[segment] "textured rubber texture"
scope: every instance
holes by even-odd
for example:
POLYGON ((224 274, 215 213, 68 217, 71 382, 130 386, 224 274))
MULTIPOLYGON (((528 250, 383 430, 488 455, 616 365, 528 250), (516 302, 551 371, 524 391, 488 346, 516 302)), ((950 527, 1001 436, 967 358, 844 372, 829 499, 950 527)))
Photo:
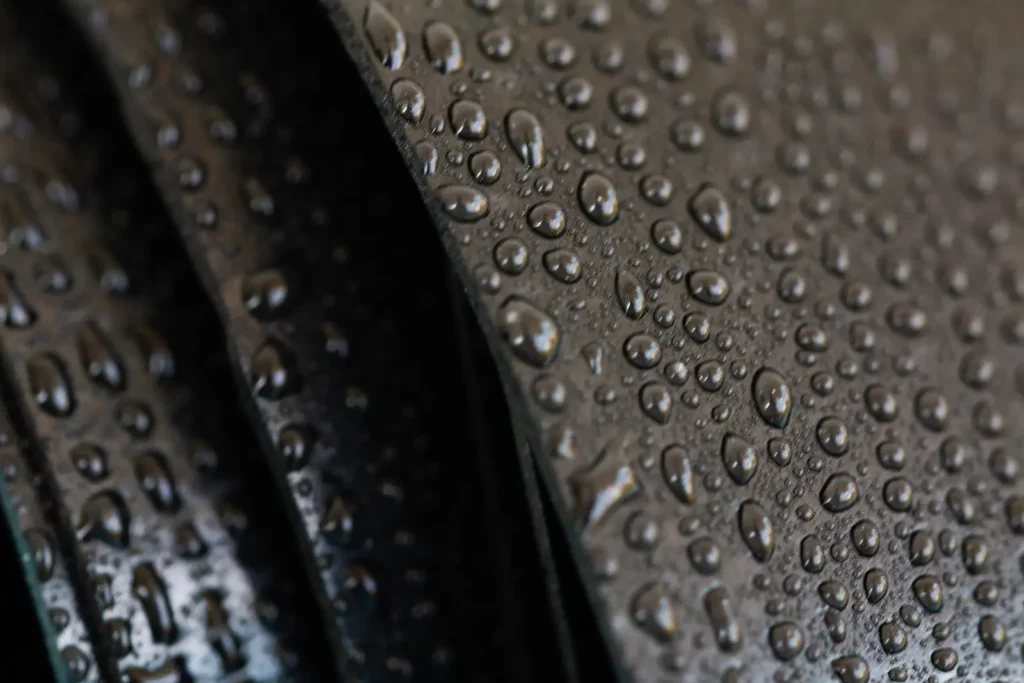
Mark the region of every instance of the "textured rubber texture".
MULTIPOLYGON (((290 539, 277 531, 273 506, 245 499, 263 491, 250 464, 245 472, 234 469, 248 444, 243 434, 228 441, 209 426, 231 430, 230 410, 216 409, 216 390, 182 381, 215 372, 209 348, 200 361, 177 333, 195 333, 178 316, 209 324, 209 315, 195 308, 196 290, 180 277, 184 258, 157 215, 141 213, 135 203, 160 209, 132 180, 139 170, 127 163, 97 121, 82 121, 67 100, 59 79, 42 67, 16 22, 17 9, 6 1, 0 9, 5 53, 0 91, 0 247, 2 294, 0 342, 5 380, 4 399, 13 419, 0 430, 6 474, 16 502, 18 519, 33 551, 44 600, 72 681, 288 680, 301 675, 317 681, 316 658, 301 651, 316 638, 281 611, 284 605, 300 608, 309 602, 290 589, 290 539), (210 409, 218 415, 215 423, 203 420, 210 409)), ((75 86, 87 91, 89 83, 79 70, 75 86)), ((50 38, 61 35, 47 22, 50 38)))
MULTIPOLYGON (((266 455, 326 622, 337 671, 348 680, 918 681, 1024 679, 1024 481, 1020 474, 1024 380, 1024 242, 1021 5, 1010 0, 963 3, 609 0, 321 0, 328 12, 316 15, 313 0, 194 4, 190 1, 62 0, 96 50, 207 296, 226 335, 228 368, 216 364, 207 332, 173 323, 166 329, 198 342, 184 365, 210 377, 211 395, 231 403, 230 372, 240 385, 248 423, 228 417, 220 437, 266 455), (438 252, 401 162, 420 190, 483 329, 504 387, 487 378, 471 325, 452 321, 438 252), (333 22, 353 64, 338 58, 327 23, 333 22), (376 101, 403 158, 396 156, 372 108, 376 101)), ((205 394, 193 380, 184 394, 161 393, 135 356, 114 362, 105 350, 140 312, 187 310, 174 292, 193 283, 182 258, 148 273, 173 291, 165 304, 115 301, 122 272, 101 256, 99 281, 54 322, 24 281, 60 282, 60 269, 14 255, 47 247, 34 223, 21 221, 6 240, 2 344, 17 431, 30 438, 26 462, 43 475, 38 493, 89 626, 102 606, 75 573, 135 552, 160 555, 159 533, 118 549, 118 503, 83 516, 103 523, 73 528, 102 485, 82 485, 65 457, 77 426, 117 451, 140 422, 118 420, 117 372, 138 378, 158 429, 205 394), (21 331, 30 305, 40 316, 30 337, 21 331), (77 326, 89 316, 106 337, 77 326)), ((82 198, 105 195, 97 171, 72 193, 66 168, 98 164, 25 138, 33 127, 0 109, 14 145, 45 164, 42 177, 5 174, 83 286, 105 229, 136 224, 70 210, 82 198)), ((121 665, 182 655, 199 680, 221 673, 192 611, 179 642, 136 649, 121 665)), ((133 524, 166 524, 122 466, 133 524)), ((189 465, 173 471, 183 499, 206 501, 189 465)), ((162 436, 172 446, 194 433, 187 419, 162 436)), ((54 113, 51 83, 28 88, 54 113)), ((93 635, 102 672, 111 644, 93 635)), ((237 558, 226 541, 227 566, 263 567, 237 558)), ((184 564, 178 558, 163 571, 167 584, 184 564)), ((51 130, 74 128, 74 120, 55 116, 51 130)), ((308 622, 309 610, 292 605, 286 612, 308 622)), ((290 637, 254 627, 252 638, 290 637)))
POLYGON ((529 437, 558 518, 574 517, 569 538, 623 677, 636 681, 1020 680, 1024 677, 1021 554, 1024 514, 1020 466, 1024 328, 1024 209, 1019 199, 1022 131, 1020 3, 742 2, 437 0, 323 0, 421 188, 491 342, 520 430, 529 437))
POLYGON ((544 588, 524 502, 506 492, 496 501, 482 465, 495 455, 472 438, 443 259, 418 200, 395 202, 385 177, 395 169, 389 140, 372 109, 349 107, 349 93, 331 81, 343 58, 329 25, 307 5, 306 14, 270 1, 214 5, 167 1, 142 3, 66 1, 109 74, 130 132, 152 169, 157 186, 227 334, 231 363, 246 409, 287 503, 289 521, 301 544, 340 674, 347 680, 522 680, 517 673, 559 660, 553 639, 544 639, 546 607, 535 595, 544 588), (510 535, 486 538, 502 527, 510 535))

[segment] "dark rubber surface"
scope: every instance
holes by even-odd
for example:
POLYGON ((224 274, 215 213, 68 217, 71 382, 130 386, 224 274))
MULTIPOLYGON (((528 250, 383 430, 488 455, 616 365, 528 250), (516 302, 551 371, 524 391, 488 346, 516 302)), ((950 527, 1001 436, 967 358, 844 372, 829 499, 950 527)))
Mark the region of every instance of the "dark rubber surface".
MULTIPOLYGON (((145 186, 136 183, 137 168, 97 126, 73 107, 58 78, 40 64, 10 2, 0 8, 4 55, 0 95, 5 124, 0 132, 0 269, 3 313, 0 342, 5 384, 2 396, 13 418, 2 422, 0 440, 7 484, 26 540, 33 553, 43 601, 71 681, 291 680, 294 674, 317 680, 317 658, 301 651, 317 638, 284 610, 309 602, 290 589, 291 538, 279 532, 272 503, 255 504, 264 487, 251 464, 239 469, 253 447, 237 436, 227 443, 217 429, 231 429, 231 410, 216 407, 217 391, 201 381, 214 367, 216 349, 204 349, 201 361, 189 347, 190 323, 206 321, 194 288, 180 274, 184 258, 159 215, 143 213, 145 186)), ((69 91, 90 85, 81 75, 69 91)))
MULTIPOLYGON (((93 80, 43 79, 28 52, 0 51, 0 343, 14 443, 5 456, 33 474, 11 480, 23 536, 34 549, 44 602, 68 610, 69 624, 49 647, 92 663, 84 679, 165 680, 130 667, 179 666, 169 679, 221 680, 234 647, 248 655, 234 679, 328 678, 320 660, 329 657, 342 680, 829 682, 1024 680, 1024 159, 1024 6, 1011 0, 849 3, 805 0, 252 0, 47 0, 73 20, 92 52, 77 55, 93 80), (109 478, 87 482, 67 456, 84 441, 108 452, 109 478), (183 559, 168 540, 187 518, 202 526, 207 555, 183 559), (274 597, 280 620, 258 621, 252 595, 295 582, 293 597, 274 597), (92 94, 91 119, 64 112, 62 81, 92 94), (167 385, 159 337, 126 332, 142 321, 166 339, 183 381, 167 385), (138 645, 118 660, 106 619, 126 618, 138 645), (199 470, 209 452, 240 454, 212 479, 199 470), (222 596, 230 627, 220 625, 205 591, 222 596), (57 296, 51 290, 67 272, 71 291, 57 296), (464 291, 450 295, 448 265, 464 291)), ((47 35, 45 22, 17 31, 1 10, 9 35, 47 35)))
POLYGON ((343 41, 362 71, 428 201, 452 259, 478 311, 559 514, 574 519, 570 536, 622 673, 631 680, 1007 680, 1024 678, 1021 561, 1024 508, 1020 476, 1024 271, 1020 194, 1021 51, 1016 29, 1024 15, 1017 3, 664 2, 447 0, 431 3, 324 0, 343 41))
POLYGON ((540 661, 558 661, 553 640, 545 638, 543 585, 524 502, 514 488, 497 499, 482 468, 495 454, 473 439, 442 254, 417 201, 396 203, 383 179, 396 169, 389 141, 370 107, 350 108, 348 94, 329 80, 343 57, 328 24, 307 8, 305 14, 266 0, 222 7, 167 1, 139 5, 68 0, 65 4, 94 48, 115 87, 115 96, 136 144, 150 165, 159 190, 226 332, 232 369, 246 410, 286 502, 291 529, 299 539, 339 674, 350 680, 518 680, 540 661))

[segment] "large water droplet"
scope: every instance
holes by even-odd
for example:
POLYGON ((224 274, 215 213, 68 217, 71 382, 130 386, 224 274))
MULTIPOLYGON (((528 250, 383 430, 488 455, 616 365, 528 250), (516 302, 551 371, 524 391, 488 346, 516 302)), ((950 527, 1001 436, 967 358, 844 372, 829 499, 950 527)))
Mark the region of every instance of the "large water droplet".
POLYGON ((76 530, 77 538, 81 541, 99 541, 115 548, 124 548, 128 546, 130 518, 126 504, 122 496, 114 491, 102 491, 93 495, 84 502, 79 513, 79 519, 76 530))
POLYGON ((489 206, 488 198, 482 191, 467 185, 448 185, 437 190, 437 195, 441 202, 443 210, 452 218, 461 222, 474 222, 487 215, 489 206))
POLYGON ((499 328, 515 354, 519 359, 537 367, 544 367, 550 364, 556 355, 560 339, 559 330, 553 319, 544 312, 522 298, 512 298, 505 303, 501 310, 499 321, 499 328))
POLYGON ((740 505, 738 517, 739 527, 742 538, 756 559, 762 563, 770 559, 774 551, 774 532, 772 523, 763 507, 755 501, 749 499, 740 505))
POLYGON ((390 70, 397 70, 403 65, 407 52, 407 41, 401 26, 395 18, 376 0, 371 0, 364 15, 364 27, 371 47, 381 64, 390 70))
POLYGON ((620 270, 616 273, 615 282, 616 295, 621 308, 627 317, 634 319, 640 319, 646 311, 646 297, 642 286, 636 276, 625 270, 620 270))
POLYGON ((802 629, 793 622, 782 622, 771 627, 769 631, 769 644, 775 655, 780 661, 790 661, 799 655, 804 645, 804 638, 802 629))
POLYGON ((870 677, 870 669, 866 661, 862 658, 854 655, 837 658, 831 662, 832 670, 841 683, 867 683, 870 677))
POLYGON ((844 472, 841 472, 830 476, 823 485, 819 497, 822 505, 828 512, 839 513, 849 509, 857 502, 859 495, 856 483, 852 476, 844 472))
POLYGON ((694 467, 687 451, 684 447, 677 445, 666 447, 662 454, 662 473, 667 485, 672 492, 681 502, 692 505, 695 499, 695 476, 694 467))
POLYGON ((634 597, 632 604, 632 613, 634 621, 646 632, 660 642, 670 642, 679 636, 678 621, 668 595, 662 585, 656 581, 642 587, 634 597))
POLYGON ((506 119, 506 130, 510 145, 522 161, 530 168, 539 168, 545 165, 545 154, 544 131, 536 115, 524 109, 515 109, 510 112, 506 119))
POLYGON ((132 574, 132 594, 140 603, 146 616, 150 629, 152 640, 157 643, 169 644, 177 640, 177 627, 172 606, 167 594, 166 586, 154 567, 147 563, 136 566, 132 574))
POLYGON ((785 428, 788 424, 792 408, 792 392, 785 378, 772 368, 763 368, 755 374, 753 382, 753 397, 759 414, 767 424, 780 429, 785 428))
POLYGON ((31 357, 27 363, 28 383, 36 404, 45 412, 55 417, 66 417, 74 411, 75 405, 75 400, 70 381, 64 365, 56 355, 48 353, 40 353, 31 357))
POLYGON ((423 33, 424 50, 431 65, 442 74, 448 74, 459 70, 463 67, 464 61, 462 46, 457 34, 451 26, 442 22, 430 22, 425 27, 423 33))
POLYGON ((692 217, 704 230, 707 234, 716 240, 722 242, 727 241, 732 236, 732 219, 731 210, 725 197, 717 187, 706 183, 694 194, 689 203, 689 210, 692 217))
POLYGON ((742 646, 742 636, 739 623, 734 614, 729 596, 725 587, 720 586, 710 590, 704 597, 704 606, 715 635, 715 639, 720 649, 725 652, 734 652, 742 646))
POLYGON ((759 460, 753 445, 748 441, 730 432, 723 439, 721 446, 721 457, 727 471, 734 482, 738 485, 744 485, 748 483, 756 472, 759 460))

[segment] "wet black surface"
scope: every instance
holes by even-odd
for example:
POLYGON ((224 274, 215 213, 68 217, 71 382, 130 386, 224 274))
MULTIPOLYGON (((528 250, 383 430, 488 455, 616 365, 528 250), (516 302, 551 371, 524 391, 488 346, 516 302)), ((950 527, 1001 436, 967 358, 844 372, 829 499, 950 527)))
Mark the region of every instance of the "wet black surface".
MULTIPOLYGON (((289 522, 300 541, 339 672, 352 680, 515 680, 516 660, 525 664, 525 623, 509 623, 498 593, 513 591, 512 603, 520 612, 545 614, 544 606, 517 594, 541 579, 530 555, 510 567, 497 551, 519 553, 531 533, 521 503, 510 497, 500 522, 519 534, 499 541, 484 505, 491 494, 482 484, 479 459, 494 457, 472 442, 442 256, 417 202, 394 203, 391 184, 379 182, 393 169, 387 136, 370 107, 349 107, 348 93, 329 86, 343 56, 326 23, 266 1, 221 9, 190 3, 151 3, 146 9, 68 2, 110 76, 137 146, 152 166, 161 197, 172 215, 197 273, 226 328, 231 366, 250 420, 287 502, 289 522), (501 571, 526 571, 507 586, 501 571)), ((528 656, 549 659, 547 643, 528 656)))
POLYGON ((428 4, 325 0, 343 42, 360 68, 432 210, 453 263, 476 306, 555 505, 568 531, 615 656, 631 680, 1018 680, 1022 670, 1020 416, 1022 261, 1020 185, 1020 54, 1013 27, 1022 19, 1017 4, 893 3, 483 2, 456 0, 428 4))
MULTIPOLYGON (((151 276, 216 307, 215 333, 178 329, 177 338, 198 340, 184 364, 228 404, 237 381, 245 417, 229 418, 219 437, 269 463, 292 535, 297 538, 328 633, 299 666, 330 650, 348 679, 731 681, 1015 681, 1024 678, 1024 482, 1020 474, 1024 404, 1023 78, 1017 29, 1024 13, 1015 2, 928 3, 439 0, 433 3, 354 0, 225 4, 64 0, 113 84, 122 114, 175 226, 159 234, 182 240, 188 254, 151 276), (482 327, 501 385, 468 322, 452 315, 438 234, 482 327), (205 358, 223 328, 229 353, 226 365, 205 358)), ((88 326, 14 346, 32 303, 21 270, 4 294, 4 356, 39 407, 22 411, 34 461, 48 465, 41 427, 63 439, 78 415, 106 407, 125 379, 106 342, 88 326)), ((194 675, 209 678, 203 646, 225 655, 218 620, 169 622, 160 615, 158 574, 132 572, 152 643, 141 656, 187 655, 194 675)), ((96 561, 132 553, 119 499, 81 484, 53 499, 90 523, 60 548, 76 567, 80 547, 109 546, 96 561)), ((157 459, 140 457, 144 483, 131 504, 156 520, 181 506, 157 459)), ((120 271, 83 250, 84 265, 104 275, 82 306, 119 316, 120 271)), ((142 410, 116 410, 101 440, 150 438, 142 410)), ((39 192, 50 212, 69 212, 63 167, 45 171, 39 192)), ((37 233, 24 229, 7 234, 18 249, 34 250, 37 233)), ((62 281, 50 260, 32 274, 44 285, 62 281)), ((77 233, 94 240, 89 215, 71 212, 77 233)), ((159 400, 188 412, 190 389, 159 400)), ((67 511, 49 524, 71 532, 67 511)))
MULTIPOLYGON (((308 611, 310 600, 291 574, 293 544, 278 522, 273 498, 257 507, 255 501, 266 496, 268 474, 246 462, 253 447, 243 431, 224 439, 238 419, 214 402, 217 346, 195 351, 193 325, 211 324, 196 286, 188 282, 185 256, 172 240, 135 157, 113 121, 74 101, 98 84, 79 69, 72 85, 62 87, 76 51, 69 46, 42 56, 30 49, 30 31, 40 28, 40 16, 5 6, 1 17, 5 50, 1 102, 7 117, 0 138, 1 267, 5 285, 4 326, 0 334, 5 375, 3 399, 12 419, 0 422, 0 449, 18 523, 32 551, 44 609, 70 680, 318 680, 321 655, 308 651, 319 639, 284 608, 308 611)), ((44 28, 50 37, 75 38, 50 18, 44 28)))

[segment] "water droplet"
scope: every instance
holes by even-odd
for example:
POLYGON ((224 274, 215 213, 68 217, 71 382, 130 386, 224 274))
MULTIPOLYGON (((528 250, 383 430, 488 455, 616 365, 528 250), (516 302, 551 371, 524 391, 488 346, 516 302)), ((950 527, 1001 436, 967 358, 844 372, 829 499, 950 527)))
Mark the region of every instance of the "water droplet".
POLYGON ((947 400, 937 389, 930 388, 920 391, 917 395, 915 401, 915 413, 921 424, 930 430, 938 432, 945 428, 949 418, 951 409, 947 400))
POLYGON ((905 466, 907 459, 906 452, 900 444, 893 441, 887 441, 882 443, 877 447, 876 452, 877 457, 881 466, 887 469, 894 470, 900 470, 905 466))
POLYGON ((130 520, 128 510, 123 498, 119 493, 112 491, 101 491, 86 499, 80 510, 76 533, 79 541, 99 541, 115 548, 124 548, 128 545, 130 520))
POLYGON ((634 597, 632 604, 632 615, 635 622, 646 632, 660 642, 669 642, 677 638, 679 634, 677 618, 668 596, 664 588, 660 583, 652 582, 642 587, 634 597))
POLYGON ((801 565, 806 572, 813 573, 819 573, 823 570, 826 560, 825 552, 819 541, 813 536, 810 535, 803 538, 800 545, 800 557, 801 565))
POLYGON ((865 404, 870 414, 879 422, 890 422, 896 419, 899 413, 897 400, 894 394, 880 385, 874 384, 866 389, 864 393, 865 404))
POLYGON ((728 297, 730 290, 728 280, 721 274, 715 271, 707 270, 694 270, 687 275, 687 286, 692 296, 701 302, 711 305, 721 305, 728 297))
POLYGON ((865 596, 870 604, 876 604, 884 598, 888 591, 889 584, 888 579, 884 572, 879 569, 875 568, 867 571, 864 576, 864 586, 865 596))
POLYGON ((752 478, 756 472, 758 465, 758 458, 752 443, 732 433, 727 433, 723 439, 721 446, 721 457, 726 470, 737 485, 746 485, 752 478))
POLYGON ((690 213, 693 218, 709 236, 720 242, 728 241, 732 234, 732 221, 731 210, 723 194, 714 185, 704 184, 692 197, 688 205, 690 213))
POLYGON ((841 683, 867 683, 870 676, 870 669, 866 661, 857 655, 839 657, 831 662, 833 672, 838 678, 841 683))
POLYGON ((254 316, 261 319, 268 319, 280 314, 285 308, 289 300, 289 285, 284 275, 279 269, 271 268, 254 273, 245 277, 242 283, 242 298, 247 310, 254 316))
POLYGON ((617 298, 621 308, 627 317, 634 319, 640 319, 646 311, 646 297, 639 281, 630 271, 621 270, 616 273, 615 286, 617 298))
POLYGON ((503 336, 519 359, 537 367, 544 367, 550 364, 556 355, 560 339, 559 331, 553 319, 544 312, 521 298, 511 298, 502 307, 499 319, 499 327, 503 336))
POLYGON ((5 271, 0 270, 0 322, 8 328, 21 329, 29 327, 34 321, 37 316, 13 281, 13 276, 5 271))
POLYGON ((687 552, 691 563, 695 570, 700 573, 706 575, 713 574, 718 571, 721 561, 721 552, 718 546, 711 537, 703 537, 695 540, 689 544, 687 552))
POLYGON ((1007 631, 996 616, 986 615, 981 618, 978 623, 978 635, 985 649, 991 652, 999 652, 1003 650, 1007 642, 1007 631))
POLYGON ((426 107, 425 95, 419 85, 408 79, 398 79, 391 85, 391 96, 397 111, 402 118, 408 122, 414 124, 419 123, 422 119, 426 107))
POLYGON ((776 438, 768 440, 768 450, 769 456, 775 463, 781 467, 787 466, 792 461, 792 448, 788 441, 781 439, 776 438))
POLYGON ((545 163, 544 131, 537 117, 532 113, 523 109, 515 109, 510 112, 506 119, 506 129, 510 145, 523 162, 530 168, 541 168, 545 163))
POLYGON ((689 74, 691 67, 691 57, 682 42, 675 38, 668 36, 663 36, 653 39, 648 46, 648 56, 652 65, 661 76, 671 81, 678 81, 683 79, 689 74))
POLYGON ((81 363, 92 382, 116 391, 122 391, 125 386, 125 375, 122 361, 114 349, 111 341, 95 323, 89 322, 79 326, 76 335, 76 343, 81 363))
POLYGON ((931 658, 932 664, 941 671, 945 672, 952 671, 956 666, 958 662, 958 657, 956 652, 949 648, 940 648, 932 652, 931 658))
POLYGON ((918 601, 925 610, 931 613, 936 613, 941 610, 943 603, 943 598, 941 582, 935 577, 928 575, 924 575, 912 581, 912 589, 915 596, 918 601))
POLYGON ((801 628, 793 622, 783 622, 774 625, 770 628, 768 637, 770 646, 776 657, 782 661, 789 661, 798 656, 803 649, 804 643, 804 637, 801 628))
POLYGON ((484 193, 470 186, 464 185, 449 185, 437 189, 437 195, 446 214, 460 222, 475 222, 488 214, 489 203, 487 197, 484 193))
POLYGON ((648 98, 642 90, 634 86, 622 86, 612 90, 610 100, 612 110, 622 120, 629 123, 636 123, 645 119, 648 113, 649 105, 648 98))
POLYGON ((582 263, 576 252, 568 249, 556 249, 544 253, 543 262, 546 269, 554 278, 566 284, 576 283, 582 276, 582 263))
POLYGON ((441 22, 430 22, 425 27, 423 33, 424 49, 429 62, 436 70, 443 74, 451 73, 459 70, 463 67, 464 61, 463 52, 459 38, 454 29, 448 24, 441 22))
POLYGON ((844 421, 834 417, 826 417, 819 422, 816 429, 817 440, 825 452, 834 456, 841 456, 847 452, 849 444, 849 433, 844 421))
POLYGON ((712 104, 711 119, 715 128, 724 135, 732 137, 739 137, 744 135, 749 131, 752 118, 749 102, 738 92, 729 90, 722 93, 717 96, 712 104))
POLYGON ((883 623, 879 628, 879 639, 884 651, 889 654, 896 654, 905 650, 908 643, 906 632, 894 621, 889 621, 883 623))
POLYGON ((819 498, 822 505, 827 512, 838 513, 848 510, 857 502, 859 495, 856 483, 852 476, 844 472, 831 475, 826 481, 822 487, 819 498))
POLYGON ((390 70, 397 70, 403 65, 407 52, 407 43, 405 35, 399 23, 377 0, 370 0, 364 16, 364 25, 371 48, 382 65, 390 70))
POLYGON ((278 400, 296 392, 301 384, 297 367, 297 361, 288 349, 278 341, 272 339, 264 342, 256 349, 252 356, 250 374, 253 389, 256 395, 263 399, 278 400))
POLYGON ((770 559, 774 551, 774 531, 771 521, 763 507, 754 500, 746 500, 739 508, 738 520, 741 536, 755 558, 762 563, 770 559))
POLYGON ((909 481, 903 478, 898 477, 888 480, 883 487, 883 499, 887 505, 893 510, 899 512, 905 512, 911 509, 913 498, 913 490, 909 481))
POLYGON ((56 355, 48 353, 37 353, 29 359, 26 368, 29 386, 37 406, 50 415, 57 417, 68 417, 75 409, 75 400, 70 381, 64 365, 56 355))
POLYGON ((657 383, 648 383, 641 388, 640 395, 640 403, 642 411, 646 415, 660 424, 667 424, 670 416, 673 403, 672 394, 664 385, 657 383))
POLYGON ((84 442, 73 447, 70 452, 70 459, 76 470, 86 479, 93 482, 102 481, 109 473, 107 452, 93 443, 84 442))
POLYGON ((742 636, 739 623, 734 615, 730 599, 726 588, 719 586, 708 591, 704 598, 704 606, 715 635, 716 642, 721 650, 725 652, 735 652, 742 646, 742 636))
POLYGON ((851 529, 851 539, 855 548, 859 554, 865 557, 871 557, 877 554, 881 545, 881 536, 877 526, 872 520, 861 520, 854 525, 851 529))
POLYGON ((521 274, 526 268, 529 260, 529 253, 524 242, 515 236, 501 240, 495 246, 493 254, 496 265, 504 272, 513 275, 521 274))
POLYGON ((498 26, 493 28, 485 30, 480 34, 478 42, 482 53, 486 58, 496 62, 503 62, 508 60, 515 50, 516 44, 515 38, 507 26, 498 26))
POLYGON ((152 640, 157 643, 170 644, 176 640, 178 634, 173 609, 167 594, 166 586, 154 567, 149 562, 135 567, 132 573, 132 594, 140 603, 146 616, 150 629, 152 640))
POLYGON ((496 182, 500 178, 502 171, 502 165, 497 155, 491 151, 483 150, 472 154, 469 158, 469 166, 470 172, 476 182, 486 185, 490 185, 496 182))
POLYGON ((611 510, 639 492, 639 485, 631 466, 627 464, 599 464, 596 468, 575 476, 572 481, 576 504, 576 515, 586 528, 592 528, 598 525, 607 517, 611 510))
POLYGON ((590 219, 601 225, 610 225, 617 220, 619 212, 619 203, 617 194, 614 186, 608 178, 596 172, 588 172, 583 175, 578 188, 578 198, 581 208, 590 219))
POLYGON ((693 465, 686 449, 678 445, 666 447, 662 454, 662 473, 666 483, 672 493, 682 502, 688 505, 693 505, 695 498, 695 475, 693 465))
POLYGON ((458 138, 470 141, 480 141, 487 135, 488 123, 483 107, 477 102, 466 100, 457 100, 450 106, 449 117, 452 128, 458 138))
POLYGON ((961 547, 961 554, 964 566, 967 572, 972 575, 981 573, 985 568, 987 564, 989 556, 989 548, 984 539, 979 536, 973 535, 965 538, 961 547))
POLYGON ((934 537, 928 531, 918 530, 911 535, 910 544, 909 557, 910 561, 913 566, 923 566, 931 562, 935 556, 937 548, 934 537))
POLYGON ((754 401, 759 414, 768 425, 781 429, 788 425, 792 408, 792 393, 788 384, 784 377, 772 368, 762 368, 755 374, 752 386, 754 401))
POLYGON ((165 457, 156 451, 146 451, 134 458, 134 470, 137 480, 154 508, 159 512, 172 513, 179 508, 179 500, 175 483, 165 457))

